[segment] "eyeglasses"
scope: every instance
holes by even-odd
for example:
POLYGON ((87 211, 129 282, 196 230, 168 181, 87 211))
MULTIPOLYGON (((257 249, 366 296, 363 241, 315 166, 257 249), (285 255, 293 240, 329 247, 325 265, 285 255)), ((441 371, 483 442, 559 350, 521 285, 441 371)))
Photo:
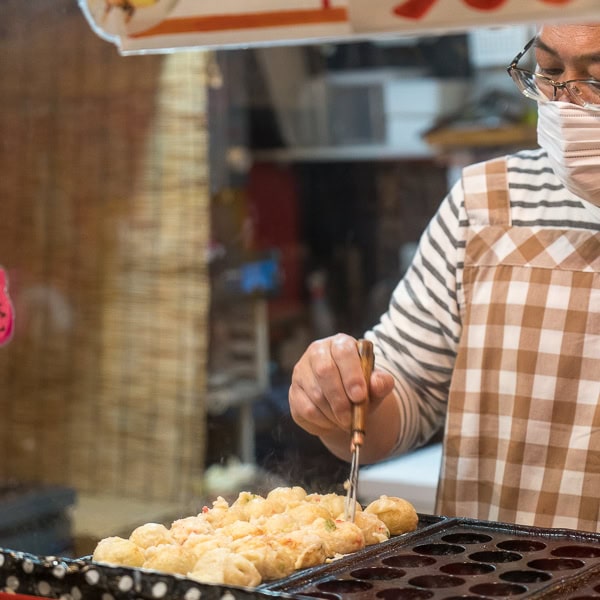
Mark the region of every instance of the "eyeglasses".
POLYGON ((528 42, 524 48, 513 60, 507 69, 507 71, 523 95, 538 102, 549 102, 557 99, 558 90, 565 90, 572 102, 588 109, 600 111, 600 80, 588 79, 576 79, 558 82, 544 75, 521 68, 517 66, 519 62, 535 42, 535 37, 528 42))

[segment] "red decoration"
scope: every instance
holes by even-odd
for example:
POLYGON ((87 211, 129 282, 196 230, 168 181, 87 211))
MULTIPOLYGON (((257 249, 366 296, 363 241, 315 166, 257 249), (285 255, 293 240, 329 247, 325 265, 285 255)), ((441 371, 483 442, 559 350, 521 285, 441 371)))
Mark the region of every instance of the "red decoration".
MULTIPOLYGON (((417 20, 422 19, 439 0, 407 0, 395 6, 393 13, 400 17, 417 20)), ((506 3, 506 0, 462 0, 464 4, 474 9, 485 11, 496 10, 506 3)), ((539 0, 548 4, 562 5, 572 2, 572 0, 539 0)))
POLYGON ((423 18, 437 0, 406 0, 405 2, 395 7, 393 12, 398 16, 417 20, 423 18))
POLYGON ((0 345, 7 343, 11 339, 13 328, 13 307, 8 292, 8 279, 4 270, 0 268, 0 345))
POLYGON ((505 0, 463 0, 467 5, 473 8, 481 10, 493 10, 498 8, 507 1, 505 0))

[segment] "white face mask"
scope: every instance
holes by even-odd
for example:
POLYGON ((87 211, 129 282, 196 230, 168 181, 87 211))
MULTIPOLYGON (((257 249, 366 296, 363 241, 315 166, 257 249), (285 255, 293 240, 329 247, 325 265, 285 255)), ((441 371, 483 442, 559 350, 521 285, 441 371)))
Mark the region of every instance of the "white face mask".
POLYGON ((555 173, 564 186, 572 193, 600 207, 600 111, 592 111, 571 103, 559 101, 552 101, 538 104, 538 143, 547 153, 555 173))

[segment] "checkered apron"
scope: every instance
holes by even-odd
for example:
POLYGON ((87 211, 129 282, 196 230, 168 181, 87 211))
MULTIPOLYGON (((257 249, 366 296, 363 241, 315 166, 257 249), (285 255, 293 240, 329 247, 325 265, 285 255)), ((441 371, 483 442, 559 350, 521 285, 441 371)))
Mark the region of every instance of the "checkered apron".
POLYGON ((552 527, 600 531, 600 235, 594 232, 512 226, 505 160, 500 159, 468 167, 464 176, 465 204, 471 226, 466 247, 464 274, 463 328, 450 390, 443 459, 436 510, 440 514, 552 527))

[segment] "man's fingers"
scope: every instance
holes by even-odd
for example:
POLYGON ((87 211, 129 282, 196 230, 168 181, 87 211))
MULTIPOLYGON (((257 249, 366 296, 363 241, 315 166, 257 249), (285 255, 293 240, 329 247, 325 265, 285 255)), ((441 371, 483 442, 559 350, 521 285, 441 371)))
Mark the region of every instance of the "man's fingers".
POLYGON ((297 382, 293 382, 290 388, 290 410, 292 418, 297 424, 308 432, 314 435, 321 435, 326 432, 331 431, 334 427, 331 410, 326 400, 322 395, 308 394, 297 382))
POLYGON ((363 402, 367 397, 367 384, 365 381, 360 359, 358 352, 357 340, 347 335, 339 334, 333 338, 331 346, 331 354, 338 368, 343 389, 343 394, 347 402, 349 400, 353 402, 363 402))

